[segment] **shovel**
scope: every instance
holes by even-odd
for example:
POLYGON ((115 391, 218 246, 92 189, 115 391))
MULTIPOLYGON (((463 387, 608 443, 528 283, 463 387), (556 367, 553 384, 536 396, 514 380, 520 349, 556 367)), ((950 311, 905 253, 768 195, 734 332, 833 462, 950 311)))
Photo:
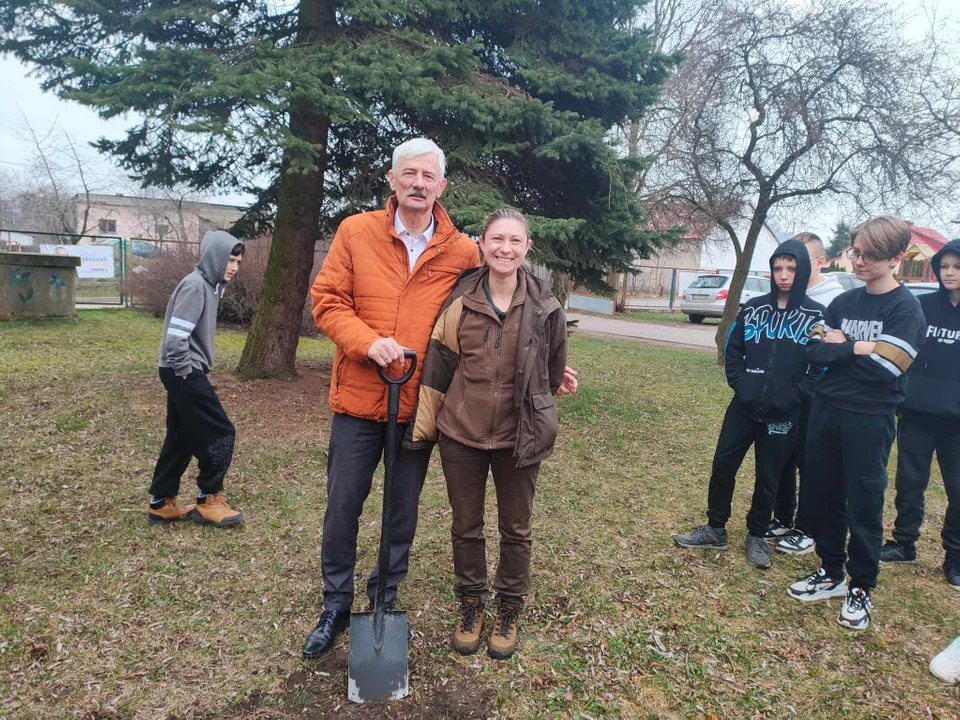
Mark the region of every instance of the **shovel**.
POLYGON ((388 388, 388 417, 384 458, 385 474, 383 496, 382 524, 379 549, 377 586, 373 612, 351 613, 348 675, 348 699, 356 703, 388 699, 400 699, 409 695, 408 674, 408 627, 406 611, 385 611, 385 597, 389 566, 393 479, 398 422, 400 387, 412 377, 417 365, 416 351, 404 349, 404 357, 410 364, 401 377, 395 379, 388 376, 378 364, 377 372, 388 388))

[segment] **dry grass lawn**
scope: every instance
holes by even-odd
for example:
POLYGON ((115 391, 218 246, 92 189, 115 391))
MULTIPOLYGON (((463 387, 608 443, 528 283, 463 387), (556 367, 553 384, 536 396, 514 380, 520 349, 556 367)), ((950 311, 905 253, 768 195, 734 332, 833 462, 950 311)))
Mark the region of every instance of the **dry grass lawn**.
MULTIPOLYGON (((711 354, 573 336, 570 361, 581 372, 582 392, 561 402, 561 436, 556 454, 542 469, 535 512, 534 585, 518 654, 509 662, 457 657, 448 647, 453 607, 449 512, 436 457, 422 498, 421 525, 400 599, 416 634, 411 648, 412 694, 404 703, 357 708, 345 703, 346 638, 335 652, 318 663, 302 663, 298 653, 321 605, 319 550, 324 501, 327 381, 333 346, 323 340, 303 340, 298 381, 239 383, 223 371, 212 379, 239 431, 235 465, 228 478, 228 496, 249 518, 246 527, 230 532, 188 524, 167 528, 145 524, 146 490, 163 434, 164 397, 154 367, 161 325, 153 319, 126 312, 81 312, 80 321, 0 323, 0 718, 401 718, 960 717, 959 691, 939 685, 926 670, 930 657, 960 632, 960 597, 941 581, 939 535, 946 499, 936 470, 917 565, 883 569, 872 628, 859 635, 836 624, 839 601, 804 606, 786 597, 786 585, 814 566, 815 559, 777 557, 770 572, 755 571, 743 559, 744 517, 752 483, 752 461, 743 469, 731 524, 731 551, 705 555, 676 549, 670 535, 702 521, 711 456, 729 392, 711 354)), ((373 492, 363 518, 359 564, 365 573, 373 565, 380 497, 373 492)), ((222 332, 217 339, 220 369, 236 365, 244 335, 222 332)), ((893 490, 888 491, 887 524, 893 524, 893 490)))

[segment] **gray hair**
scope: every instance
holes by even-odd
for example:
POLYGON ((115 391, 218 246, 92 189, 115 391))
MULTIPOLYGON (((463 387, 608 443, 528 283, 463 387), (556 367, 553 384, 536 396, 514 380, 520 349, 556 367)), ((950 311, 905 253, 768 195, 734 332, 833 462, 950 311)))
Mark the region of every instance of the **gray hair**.
POLYGON ((441 179, 445 175, 446 165, 444 151, 434 142, 426 138, 414 138, 399 145, 395 148, 392 158, 392 169, 395 170, 398 163, 401 158, 412 158, 431 153, 436 155, 441 179))

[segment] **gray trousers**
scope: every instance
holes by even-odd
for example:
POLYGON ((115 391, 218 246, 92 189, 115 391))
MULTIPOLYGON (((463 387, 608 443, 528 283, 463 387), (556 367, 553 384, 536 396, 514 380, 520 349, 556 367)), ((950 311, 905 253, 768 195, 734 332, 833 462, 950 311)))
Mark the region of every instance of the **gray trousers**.
MULTIPOLYGON (((354 581, 359 523, 364 503, 371 489, 373 474, 382 457, 386 440, 386 424, 337 413, 332 419, 327 468, 327 503, 324 520, 321 555, 325 610, 350 611, 354 596, 354 581)), ((387 581, 386 602, 396 599, 398 585, 407 573, 410 549, 416 531, 419 499, 430 457, 430 450, 410 451, 399 447, 394 468, 390 555, 390 568, 387 581)), ((377 568, 374 560, 374 568, 368 579, 367 594, 372 601, 376 591, 377 568)), ((397 435, 398 444, 402 439, 406 426, 400 424, 397 435)))

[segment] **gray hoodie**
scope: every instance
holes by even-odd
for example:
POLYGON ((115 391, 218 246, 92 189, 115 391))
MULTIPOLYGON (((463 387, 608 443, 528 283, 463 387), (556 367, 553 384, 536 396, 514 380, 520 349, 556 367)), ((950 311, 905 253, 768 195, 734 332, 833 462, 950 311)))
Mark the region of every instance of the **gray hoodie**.
POLYGON ((833 300, 845 291, 844 289, 836 279, 828 275, 821 275, 821 282, 812 287, 808 287, 806 293, 807 297, 819 303, 825 307, 829 306, 833 300))
POLYGON ((159 355, 159 367, 173 368, 177 375, 185 377, 195 368, 207 373, 212 368, 214 361, 214 338, 219 300, 226 285, 224 277, 232 250, 240 241, 225 231, 206 232, 202 240, 200 261, 193 272, 184 277, 172 294, 167 306, 159 355))

